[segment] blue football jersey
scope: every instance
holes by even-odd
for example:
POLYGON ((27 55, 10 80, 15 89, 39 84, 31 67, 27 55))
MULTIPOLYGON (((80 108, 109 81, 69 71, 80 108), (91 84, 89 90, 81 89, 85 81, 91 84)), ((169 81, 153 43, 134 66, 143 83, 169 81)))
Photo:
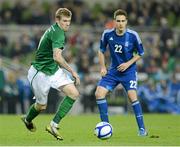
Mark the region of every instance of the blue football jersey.
MULTIPOLYGON (((144 51, 141 40, 137 32, 134 31, 130 29, 126 29, 126 32, 121 36, 117 35, 114 28, 112 29, 108 29, 103 32, 100 43, 100 51, 104 53, 107 49, 108 48, 110 52, 111 58, 111 64, 109 70, 109 72, 116 74, 117 72, 119 75, 120 71, 117 70, 117 66, 130 60, 133 56, 134 52, 135 52, 141 56, 144 54, 144 51)), ((136 63, 134 63, 127 69, 123 72, 121 73, 128 73, 134 71, 136 71, 136 63)))

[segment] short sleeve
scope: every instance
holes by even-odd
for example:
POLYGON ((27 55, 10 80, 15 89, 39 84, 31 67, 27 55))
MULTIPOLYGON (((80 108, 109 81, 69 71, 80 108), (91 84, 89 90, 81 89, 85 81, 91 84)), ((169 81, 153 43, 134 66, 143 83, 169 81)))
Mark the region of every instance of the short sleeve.
POLYGON ((108 44, 107 40, 107 36, 106 31, 104 31, 101 37, 100 44, 100 51, 104 53, 106 50, 107 44, 108 44))
POLYGON ((144 50, 141 39, 140 38, 137 32, 135 35, 135 44, 137 51, 138 55, 142 56, 144 54, 144 50))
POLYGON ((52 39, 52 47, 53 49, 56 48, 64 49, 65 41, 65 37, 64 32, 54 31, 52 34, 51 41, 52 39))

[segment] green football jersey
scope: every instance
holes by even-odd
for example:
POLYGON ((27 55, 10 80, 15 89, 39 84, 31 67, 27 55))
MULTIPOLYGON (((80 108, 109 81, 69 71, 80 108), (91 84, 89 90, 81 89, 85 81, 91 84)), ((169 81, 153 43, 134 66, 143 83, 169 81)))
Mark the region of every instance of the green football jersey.
POLYGON ((32 62, 32 65, 39 71, 41 71, 48 75, 51 75, 55 73, 58 69, 58 67, 59 65, 54 61, 53 56, 53 49, 57 48, 62 49, 64 48, 65 40, 65 34, 63 30, 59 27, 57 23, 51 25, 51 27, 45 31, 45 32, 41 38, 37 49, 35 57, 35 61, 32 62))

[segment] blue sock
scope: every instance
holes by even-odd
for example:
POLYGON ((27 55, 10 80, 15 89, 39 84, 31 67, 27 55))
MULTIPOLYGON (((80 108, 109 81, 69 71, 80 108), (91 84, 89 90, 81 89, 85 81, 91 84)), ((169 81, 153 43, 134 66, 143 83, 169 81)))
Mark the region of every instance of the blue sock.
POLYGON ((138 100, 133 102, 132 101, 132 105, 136 119, 139 129, 141 128, 145 129, 143 118, 142 109, 140 104, 138 100))
POLYGON ((107 102, 105 98, 101 99, 96 100, 100 114, 101 121, 108 122, 109 122, 108 115, 108 107, 107 102))

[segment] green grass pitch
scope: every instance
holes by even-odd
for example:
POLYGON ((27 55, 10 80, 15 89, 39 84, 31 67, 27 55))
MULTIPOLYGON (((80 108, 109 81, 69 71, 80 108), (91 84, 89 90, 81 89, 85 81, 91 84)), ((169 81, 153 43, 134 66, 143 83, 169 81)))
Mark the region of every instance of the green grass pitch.
POLYGON ((167 145, 169 146, 180 145, 180 115, 170 115, 162 114, 164 115, 156 114, 148 114, 144 115, 145 121, 149 134, 149 136, 145 137, 137 137, 137 127, 134 116, 130 114, 126 115, 114 115, 110 116, 110 120, 113 127, 113 135, 110 139, 106 140, 101 140, 97 138, 93 133, 95 125, 99 122, 99 116, 95 114, 96 115, 83 115, 73 116, 69 115, 64 118, 61 123, 61 127, 60 131, 65 140, 61 141, 58 141, 45 131, 45 127, 49 122, 54 115, 46 115, 40 114, 34 121, 38 130, 34 133, 29 132, 21 121, 19 115, 0 115, 0 145, 3 146, 57 146, 69 146, 73 145, 80 146, 132 146, 147 146, 162 146, 167 145))

